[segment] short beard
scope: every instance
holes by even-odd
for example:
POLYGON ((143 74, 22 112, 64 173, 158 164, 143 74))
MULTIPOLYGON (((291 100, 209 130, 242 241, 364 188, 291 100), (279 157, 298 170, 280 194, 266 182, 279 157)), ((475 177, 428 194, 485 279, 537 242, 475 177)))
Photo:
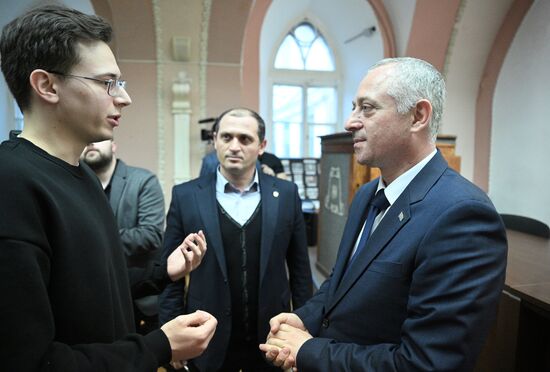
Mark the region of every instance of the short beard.
POLYGON ((92 160, 87 158, 86 155, 83 157, 83 161, 95 172, 101 171, 105 169, 111 164, 113 157, 113 155, 109 156, 105 156, 101 154, 100 154, 98 158, 92 160))

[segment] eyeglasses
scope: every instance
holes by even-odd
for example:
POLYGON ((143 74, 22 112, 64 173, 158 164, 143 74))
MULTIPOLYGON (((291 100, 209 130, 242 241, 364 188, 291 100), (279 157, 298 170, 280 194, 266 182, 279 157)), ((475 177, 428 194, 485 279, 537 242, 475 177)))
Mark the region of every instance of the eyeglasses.
POLYGON ((65 74, 60 72, 54 71, 47 71, 50 73, 66 77, 80 78, 93 81, 99 82, 104 84, 107 88, 107 92, 109 96, 116 97, 121 97, 122 91, 126 89, 126 80, 110 79, 104 80, 95 78, 76 75, 69 74, 65 74))

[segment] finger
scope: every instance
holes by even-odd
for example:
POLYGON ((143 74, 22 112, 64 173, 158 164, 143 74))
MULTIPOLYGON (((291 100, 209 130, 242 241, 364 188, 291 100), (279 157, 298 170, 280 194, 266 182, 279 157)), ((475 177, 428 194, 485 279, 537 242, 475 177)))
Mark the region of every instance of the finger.
POLYGON ((214 317, 209 313, 205 311, 201 310, 197 310, 192 314, 196 314, 197 317, 201 319, 202 319, 202 323, 205 323, 209 321, 216 321, 215 317, 214 317))
POLYGON ((279 352, 277 356, 273 362, 274 365, 278 367, 284 367, 284 365, 286 361, 290 354, 290 352, 288 348, 282 348, 279 352))
POLYGON ((289 325, 285 323, 282 323, 279 327, 279 331, 288 332, 296 328, 289 325))
POLYGON ((202 255, 207 249, 207 245, 206 240, 203 234, 198 234, 197 236, 196 243, 197 243, 202 255))
POLYGON ((196 238, 196 234, 194 233, 188 234, 184 241, 185 244, 189 246, 194 245, 195 243, 196 238))
POLYGON ((288 357, 283 364, 283 369, 288 370, 292 370, 292 369, 295 365, 295 359, 291 356, 293 355, 289 355, 288 357))
POLYGON ((186 239, 186 249, 184 250, 183 251, 185 255, 187 260, 192 261, 202 256, 203 252, 192 239, 188 241, 186 239))
POLYGON ((270 333, 275 334, 279 329, 281 322, 280 320, 281 314, 271 318, 270 322, 270 333))
MULTIPOLYGON (((196 255, 201 256, 202 256, 203 250, 198 244, 202 244, 201 243, 201 239, 198 234, 192 234, 193 236, 187 242, 187 238, 186 241, 188 247, 187 251, 192 252, 196 255)), ((202 241, 203 244, 205 242, 203 241, 202 241)))
POLYGON ((280 338, 276 335, 270 338, 271 339, 266 340, 266 344, 274 346, 278 348, 283 348, 285 345, 285 340, 284 340, 280 338))
POLYGON ((199 244, 200 245, 206 246, 206 239, 204 234, 201 229, 199 232, 195 234, 195 242, 199 244))
POLYGON ((200 310, 198 310, 193 313, 184 315, 181 315, 176 318, 180 318, 180 322, 183 322, 185 325, 195 327, 199 327, 207 322, 210 318, 214 318, 208 313, 200 310))
POLYGON ((259 346, 260 350, 264 352, 265 354, 265 358, 270 362, 276 359, 277 356, 279 351, 279 348, 275 346, 266 344, 260 344, 259 346))
POLYGON ((188 250, 188 245, 185 239, 178 247, 179 251, 185 256, 185 252, 189 251, 188 250))
POLYGON ((193 247, 192 245, 192 249, 196 256, 200 257, 199 258, 203 256, 207 248, 206 247, 206 243, 197 235, 198 238, 195 241, 193 247))
POLYGON ((183 255, 185 256, 186 261, 193 261, 194 258, 196 254, 194 250, 195 249, 192 245, 186 244, 185 248, 183 249, 182 250, 183 255))

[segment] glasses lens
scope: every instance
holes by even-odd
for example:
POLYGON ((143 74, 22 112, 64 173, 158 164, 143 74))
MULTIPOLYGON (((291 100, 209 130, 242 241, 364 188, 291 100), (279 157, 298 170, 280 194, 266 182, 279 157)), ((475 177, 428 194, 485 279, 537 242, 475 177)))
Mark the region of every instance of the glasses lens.
POLYGON ((122 95, 121 94, 123 89, 125 89, 126 85, 126 81, 122 80, 110 80, 109 82, 108 89, 108 93, 109 95, 114 97, 122 95))

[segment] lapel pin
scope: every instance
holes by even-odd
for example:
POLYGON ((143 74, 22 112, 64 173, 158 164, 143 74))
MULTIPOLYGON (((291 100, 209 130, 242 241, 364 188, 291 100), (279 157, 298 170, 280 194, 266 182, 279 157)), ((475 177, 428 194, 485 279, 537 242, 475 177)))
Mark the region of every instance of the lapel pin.
POLYGON ((402 210, 398 216, 400 222, 401 221, 404 219, 404 214, 402 210))
POLYGON ((277 191, 273 191, 273 195, 276 199, 279 195, 279 192, 277 191))

